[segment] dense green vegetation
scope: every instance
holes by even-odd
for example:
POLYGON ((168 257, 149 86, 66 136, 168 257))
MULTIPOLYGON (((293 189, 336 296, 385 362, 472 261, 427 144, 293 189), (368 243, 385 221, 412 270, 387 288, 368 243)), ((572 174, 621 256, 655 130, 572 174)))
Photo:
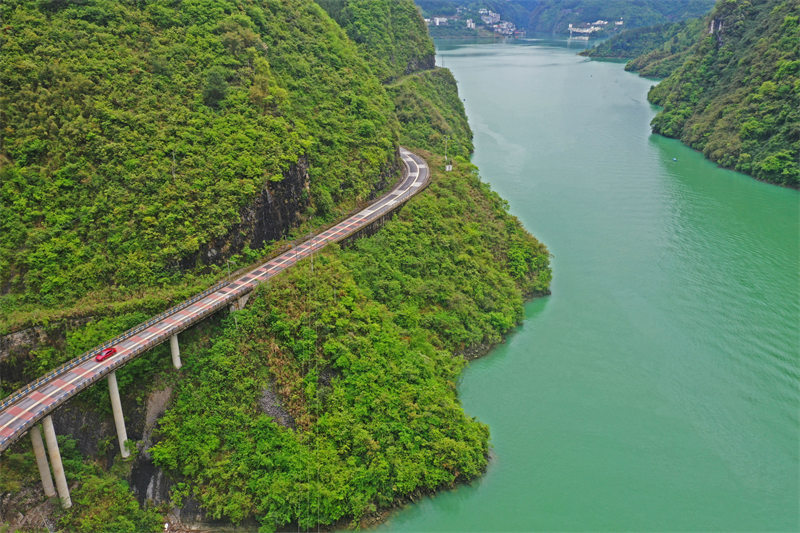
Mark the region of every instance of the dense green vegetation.
POLYGON ((111 533, 134 532, 139 533, 163 531, 163 517, 153 509, 140 509, 139 504, 131 493, 127 483, 116 476, 100 471, 84 478, 76 489, 71 494, 74 506, 64 514, 58 524, 66 531, 81 531, 103 533, 111 533))
POLYGON ((684 63, 689 54, 691 49, 705 29, 704 19, 690 19, 673 25, 658 36, 652 42, 657 45, 634 58, 626 64, 626 70, 638 72, 641 76, 659 78, 663 78, 668 76, 684 63), (660 40, 661 44, 656 44, 660 40))
MULTIPOLYGON (((548 292, 550 277, 548 252, 508 214, 505 202, 479 180, 475 168, 459 156, 453 173, 442 174, 442 156, 428 156, 436 177, 428 190, 413 200, 378 233, 347 248, 323 253, 261 289, 247 308, 226 321, 224 332, 208 348, 187 357, 175 405, 161 421, 161 441, 152 452, 158 464, 181 480, 174 496, 195 498, 214 517, 238 521, 255 516, 267 530, 290 522, 306 528, 345 521, 352 523, 419 491, 426 492, 478 475, 486 465, 488 428, 464 415, 455 396, 455 381, 464 361, 456 354, 495 344, 521 317, 523 297, 548 292), (294 422, 291 428, 277 423, 260 405, 269 390, 294 422)), ((439 69, 413 75, 391 86, 401 123, 401 139, 411 147, 442 149, 441 137, 446 131, 461 154, 471 149, 471 136, 451 73, 439 69)))
POLYGON ((708 28, 714 27, 713 33, 704 32, 680 68, 650 91, 649 97, 652 102, 665 107, 652 121, 654 132, 680 139, 720 164, 750 174, 759 179, 792 187, 800 186, 800 6, 795 0, 770 0, 759 2, 721 0, 707 19, 708 28))
POLYGON ((427 36, 424 22, 419 12, 411 0, 316 0, 320 5, 339 23, 368 59, 376 75, 384 82, 424 68, 432 68, 434 61, 434 45, 427 36))
POLYGON ((532 12, 529 25, 531 31, 562 33, 567 32, 569 23, 575 24, 593 22, 599 19, 613 21, 623 18, 624 22, 624 29, 655 25, 678 21, 706 14, 714 4, 714 0, 640 0, 633 2, 629 0, 542 0, 532 12))
POLYGON ((200 247, 217 239, 225 239, 232 225, 240 222, 240 209, 249 204, 269 180, 279 180, 301 157, 308 156, 309 196, 299 208, 323 218, 370 194, 394 160, 395 127, 390 100, 346 34, 310 0, 202 0, 142 3, 89 0, 80 3, 8 1, 0 5, 4 26, 0 59, 0 284, 3 310, 9 312, 23 303, 59 307, 89 292, 115 287, 111 300, 124 299, 139 289, 175 284, 186 275, 180 263, 197 260, 200 247))
POLYGON ((434 69, 405 77, 386 88, 395 102, 397 117, 401 125, 400 136, 401 143, 407 146, 419 146, 443 155, 447 149, 448 155, 468 157, 473 152, 472 135, 457 89, 456 81, 450 71, 445 69, 434 69))
POLYGON ((631 60, 625 66, 625 70, 637 72, 644 77, 662 78, 668 76, 682 64, 688 56, 690 49, 697 41, 699 35, 703 32, 705 25, 703 19, 691 19, 680 22, 625 30, 594 47, 580 53, 580 55, 597 58, 627 58, 631 60))
POLYGON ((361 517, 420 490, 427 491, 478 475, 487 463, 487 428, 464 415, 455 397, 455 382, 464 360, 453 354, 475 345, 496 343, 521 317, 523 295, 546 291, 549 283, 548 254, 506 211, 505 203, 478 180, 473 167, 463 160, 452 174, 437 177, 431 187, 374 236, 343 251, 325 253, 303 264, 259 292, 252 304, 228 321, 224 332, 207 351, 188 359, 174 408, 161 420, 162 439, 153 452, 156 462, 184 479, 177 494, 196 498, 214 517, 238 521, 253 515, 269 527, 296 522, 303 528, 361 517), (294 430, 279 425, 258 406, 266 389, 274 390, 295 422, 294 430))
POLYGON ((356 519, 419 488, 430 489, 478 474, 485 464, 487 429, 466 417, 455 399, 454 386, 460 360, 432 346, 419 329, 401 330, 385 307, 367 300, 342 264, 327 253, 316 259, 312 276, 310 263, 278 281, 235 319, 209 351, 188 366, 175 405, 162 420, 163 438, 153 451, 158 464, 187 478, 176 496, 191 495, 214 517, 239 521, 253 514, 272 527, 296 521, 305 529, 349 517, 356 519), (278 392, 298 429, 281 427, 259 409, 258 400, 269 387, 278 392))

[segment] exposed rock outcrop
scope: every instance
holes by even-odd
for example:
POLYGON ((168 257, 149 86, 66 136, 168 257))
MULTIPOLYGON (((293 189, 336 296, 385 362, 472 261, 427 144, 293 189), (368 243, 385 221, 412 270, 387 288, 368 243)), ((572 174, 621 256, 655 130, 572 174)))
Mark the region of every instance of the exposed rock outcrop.
POLYGON ((267 181, 254 201, 240 210, 240 223, 233 225, 225 235, 201 247, 197 253, 180 261, 180 269, 185 270, 204 264, 221 264, 230 256, 239 252, 247 245, 254 249, 261 248, 266 242, 282 238, 300 219, 310 204, 308 162, 307 157, 302 157, 287 170, 280 181, 267 181))

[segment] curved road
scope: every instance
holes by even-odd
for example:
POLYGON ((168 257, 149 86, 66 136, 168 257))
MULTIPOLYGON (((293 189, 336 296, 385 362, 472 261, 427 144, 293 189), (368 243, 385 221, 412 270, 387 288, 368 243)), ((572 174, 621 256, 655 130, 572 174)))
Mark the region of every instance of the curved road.
POLYGON ((219 284, 137 327, 67 363, 9 396, 0 406, 0 454, 38 421, 49 414, 75 395, 144 352, 163 342, 252 291, 258 285, 273 277, 302 259, 332 242, 340 241, 392 211, 427 186, 429 182, 429 170, 424 160, 401 147, 400 154, 406 168, 405 176, 396 187, 368 207, 338 224, 232 281, 219 284), (95 357, 103 348, 115 346, 117 354, 102 362, 96 362, 95 357))

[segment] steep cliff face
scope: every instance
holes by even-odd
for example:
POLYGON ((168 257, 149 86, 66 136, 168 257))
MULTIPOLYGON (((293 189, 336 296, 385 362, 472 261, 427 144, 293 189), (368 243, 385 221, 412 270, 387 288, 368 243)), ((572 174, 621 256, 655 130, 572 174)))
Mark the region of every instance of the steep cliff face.
POLYGON ((719 1, 713 12, 705 19, 705 30, 681 67, 649 92, 651 102, 665 107, 652 121, 654 132, 680 139, 723 166, 746 172, 760 179, 796 188, 800 185, 800 4, 793 0, 770 0, 759 2, 740 0, 719 1))
POLYGON ((456 80, 448 69, 434 69, 407 76, 387 87, 395 103, 398 119, 400 123, 401 141, 409 146, 421 146, 439 153, 444 153, 447 147, 451 156, 469 157, 473 151, 472 134, 458 90, 456 80))

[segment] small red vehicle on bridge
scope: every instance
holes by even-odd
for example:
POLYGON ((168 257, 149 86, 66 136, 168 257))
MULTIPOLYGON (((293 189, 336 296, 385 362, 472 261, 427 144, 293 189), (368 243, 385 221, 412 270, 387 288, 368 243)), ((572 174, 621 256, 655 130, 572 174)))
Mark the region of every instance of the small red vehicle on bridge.
POLYGON ((111 347, 103 350, 98 354, 95 358, 97 362, 101 362, 107 359, 118 352, 115 347, 111 347))

